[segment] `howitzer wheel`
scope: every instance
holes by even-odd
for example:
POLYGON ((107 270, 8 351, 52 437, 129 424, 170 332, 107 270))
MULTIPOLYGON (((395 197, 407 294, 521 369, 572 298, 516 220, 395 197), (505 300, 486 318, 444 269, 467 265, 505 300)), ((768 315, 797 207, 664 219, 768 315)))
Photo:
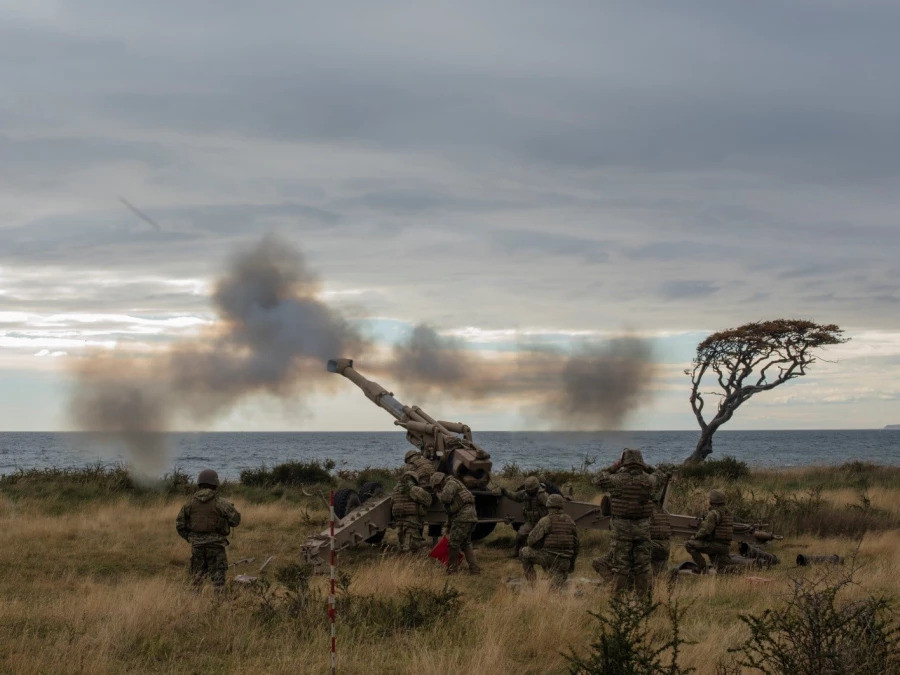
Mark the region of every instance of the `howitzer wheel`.
MULTIPOLYGON (((334 505, 335 515, 339 518, 343 518, 349 513, 360 506, 363 500, 360 499, 360 495, 354 490, 350 488, 341 488, 334 493, 334 505)), ((383 540, 386 532, 382 529, 366 539, 367 543, 377 544, 383 540)))
POLYGON ((485 538, 491 534, 495 528, 497 523, 495 522, 481 522, 476 524, 471 537, 474 542, 485 538))
POLYGON ((548 495, 557 494, 562 494, 561 490, 551 481, 545 481, 541 483, 544 487, 544 488, 548 495))

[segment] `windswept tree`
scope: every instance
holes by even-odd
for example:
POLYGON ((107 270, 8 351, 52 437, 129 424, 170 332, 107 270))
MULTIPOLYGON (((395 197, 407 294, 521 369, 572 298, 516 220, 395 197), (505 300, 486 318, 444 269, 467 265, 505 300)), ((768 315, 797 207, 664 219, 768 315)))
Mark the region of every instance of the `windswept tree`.
POLYGON ((780 319, 772 321, 755 322, 712 334, 699 344, 691 368, 684 371, 692 380, 690 403, 701 430, 697 446, 686 462, 700 462, 712 452, 712 437, 719 428, 731 419, 737 409, 755 394, 772 389, 792 379, 805 375, 808 367, 817 360, 815 350, 824 346, 845 343, 849 338, 842 337, 843 331, 835 324, 823 325, 806 320, 792 319, 780 319), (704 415, 706 402, 705 396, 718 396, 718 404, 713 417, 708 422, 704 415), (702 392, 700 387, 715 384, 719 390, 702 392))

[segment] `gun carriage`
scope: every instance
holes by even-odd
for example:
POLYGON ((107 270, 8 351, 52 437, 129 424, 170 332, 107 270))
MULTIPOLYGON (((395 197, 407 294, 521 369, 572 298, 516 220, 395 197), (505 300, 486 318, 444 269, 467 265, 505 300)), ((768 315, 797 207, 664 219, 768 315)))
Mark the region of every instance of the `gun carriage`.
MULTIPOLYGON (((501 491, 490 487, 492 463, 490 454, 474 442, 470 427, 463 423, 437 420, 417 406, 407 406, 396 399, 393 393, 377 383, 367 379, 354 369, 352 359, 328 360, 327 371, 342 375, 358 386, 371 401, 394 417, 394 424, 405 429, 407 440, 435 465, 435 470, 456 476, 468 487, 474 496, 478 520, 473 539, 481 539, 489 535, 500 522, 517 528, 524 520, 522 505, 504 496, 501 491)), ((351 490, 339 490, 335 498, 335 511, 341 522, 335 526, 335 548, 343 550, 365 542, 378 543, 391 523, 391 498, 382 494, 363 495, 364 502, 351 490)), ((611 527, 608 511, 603 505, 575 501, 567 498, 564 509, 580 528, 607 530, 611 527)), ((304 560, 315 565, 325 565, 329 546, 329 530, 309 538, 302 548, 304 560)), ((776 537, 754 525, 735 523, 734 540, 752 543, 764 542, 776 537)), ((674 537, 690 537, 699 526, 700 518, 686 515, 669 514, 674 537)), ((442 506, 436 499, 427 513, 426 520, 433 534, 437 531, 447 518, 442 506)), ((553 486, 547 486, 550 491, 559 491, 553 486)))

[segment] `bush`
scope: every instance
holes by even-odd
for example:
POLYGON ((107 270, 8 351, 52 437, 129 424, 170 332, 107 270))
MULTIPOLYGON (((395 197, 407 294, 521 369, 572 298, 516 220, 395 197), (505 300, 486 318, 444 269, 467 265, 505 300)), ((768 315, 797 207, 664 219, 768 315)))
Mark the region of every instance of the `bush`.
POLYGON ((589 613, 600 623, 600 633, 587 656, 581 657, 570 649, 570 654, 564 656, 570 665, 570 675, 677 675, 693 672, 694 668, 682 668, 678 663, 681 645, 688 644, 681 638, 680 625, 685 610, 675 600, 663 605, 647 603, 632 594, 620 594, 611 596, 607 612, 603 614, 589 613), (661 643, 649 626, 649 619, 661 606, 665 609, 670 625, 669 637, 661 643), (660 658, 669 651, 669 664, 664 666, 660 658))
POLYGON ((740 620, 750 629, 750 635, 744 643, 730 651, 738 655, 738 665, 768 674, 815 675, 822 673, 875 674, 900 672, 900 629, 894 609, 889 599, 869 595, 862 600, 848 601, 841 599, 842 592, 853 583, 855 569, 844 572, 826 571, 811 579, 794 579, 791 595, 782 609, 766 609, 761 615, 741 615, 740 620))
POLYGON ((290 462, 277 465, 269 469, 265 466, 241 471, 240 476, 240 484, 248 486, 300 485, 317 484, 334 484, 334 479, 329 472, 334 467, 334 463, 328 460, 323 464, 316 460, 309 462, 290 462))
POLYGON ((750 469, 746 463, 730 456, 725 456, 720 459, 711 460, 683 465, 678 468, 679 478, 703 480, 718 478, 729 480, 739 480, 750 476, 750 469))

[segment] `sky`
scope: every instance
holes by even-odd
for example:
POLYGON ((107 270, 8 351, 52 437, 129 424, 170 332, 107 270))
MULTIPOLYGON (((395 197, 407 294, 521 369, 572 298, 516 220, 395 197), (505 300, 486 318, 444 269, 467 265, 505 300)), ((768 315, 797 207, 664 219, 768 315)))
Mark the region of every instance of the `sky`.
MULTIPOLYGON (((385 350, 424 323, 484 358, 543 345, 567 348, 628 334, 650 342, 658 376, 624 426, 635 429, 693 429, 686 369, 698 342, 711 332, 754 321, 793 316, 841 326, 851 341, 827 350, 806 376, 753 399, 729 422, 732 429, 875 428, 900 421, 900 290, 900 184, 899 4, 885 1, 707 2, 260 2, 0 2, 0 431, 73 429, 68 409, 74 363, 95 352, 142 355, 201 333, 216 321, 211 292, 230 255, 273 231, 299 249, 320 281, 321 297, 385 350)), ((299 399, 249 396, 200 427, 221 430, 391 430, 390 420, 347 381, 299 399)), ((511 400, 469 399, 459 391, 452 399, 427 401, 434 417, 466 420, 475 429, 547 429, 551 415, 511 400)), ((404 403, 415 403, 387 375, 385 383, 404 403)))

